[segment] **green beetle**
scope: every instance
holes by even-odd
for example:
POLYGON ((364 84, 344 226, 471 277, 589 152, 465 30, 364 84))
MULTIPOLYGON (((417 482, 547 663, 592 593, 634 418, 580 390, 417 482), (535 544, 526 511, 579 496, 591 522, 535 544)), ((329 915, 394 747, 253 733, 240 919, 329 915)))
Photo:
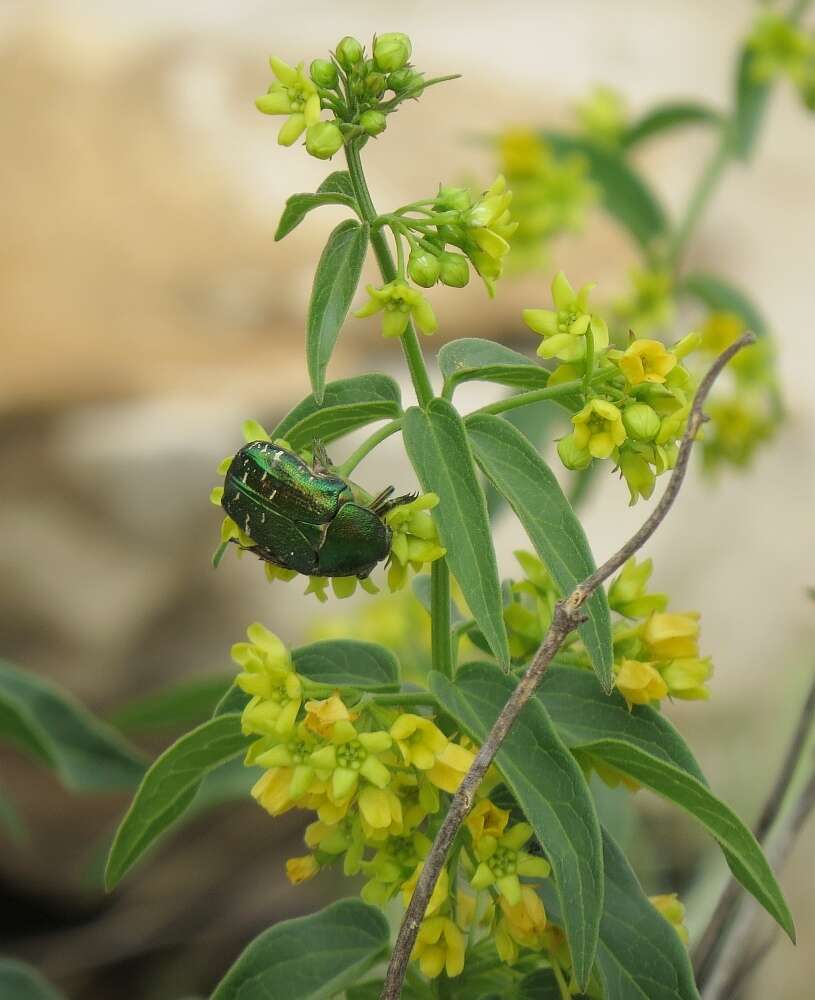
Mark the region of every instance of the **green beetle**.
POLYGON ((295 454, 268 441, 259 440, 247 444, 236 453, 226 473, 222 505, 227 514, 256 544, 249 549, 263 560, 308 576, 366 578, 377 564, 390 554, 392 532, 383 517, 390 509, 416 499, 415 493, 391 499, 392 485, 372 500, 358 487, 333 473, 324 450, 318 442, 314 447, 314 463, 311 467, 295 454))

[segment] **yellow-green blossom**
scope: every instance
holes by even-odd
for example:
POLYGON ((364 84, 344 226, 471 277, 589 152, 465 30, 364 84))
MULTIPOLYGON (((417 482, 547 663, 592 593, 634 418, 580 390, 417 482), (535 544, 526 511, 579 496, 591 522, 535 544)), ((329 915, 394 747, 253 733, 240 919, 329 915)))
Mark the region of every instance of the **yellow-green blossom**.
POLYGON ((755 82, 766 82, 782 74, 788 76, 793 83, 800 86, 807 82, 812 71, 812 64, 815 57, 815 39, 781 12, 767 11, 759 16, 747 44, 752 56, 749 68, 750 75, 755 82))
POLYGON ((620 573, 613 581, 608 592, 609 605, 614 611, 628 618, 645 618, 653 612, 663 612, 667 605, 667 595, 663 593, 647 594, 647 585, 653 570, 653 563, 650 558, 638 563, 633 555, 626 563, 620 573))
POLYGON ((546 878, 551 868, 545 859, 531 855, 522 849, 533 834, 532 827, 527 823, 519 823, 505 831, 500 838, 482 837, 474 843, 474 851, 479 861, 478 867, 470 880, 472 887, 479 890, 494 885, 511 905, 517 905, 522 897, 519 876, 546 878))
POLYGON ((521 897, 517 903, 511 904, 503 894, 498 899, 500 914, 495 926, 495 944, 500 956, 505 963, 512 965, 518 958, 518 946, 541 952, 547 942, 545 932, 547 928, 547 918, 543 903, 539 895, 531 886, 523 885, 521 889, 521 897))
MULTIPOLYGON (((356 792, 361 778, 377 789, 384 789, 390 781, 391 773, 380 758, 385 751, 389 750, 393 742, 391 736, 384 731, 372 732, 358 732, 350 721, 338 720, 332 725, 329 744, 318 749, 309 756, 308 763, 329 783, 329 796, 336 806, 349 801, 356 792)), ((367 820, 374 826, 380 825, 368 815, 367 820)), ((360 796, 360 805, 365 813, 360 796)))
POLYGON ((637 386, 644 382, 660 384, 664 383, 668 374, 677 364, 677 358, 659 341, 646 339, 637 339, 632 342, 619 359, 618 364, 630 385, 637 386))
POLYGON ((238 686, 252 697, 243 712, 242 721, 244 732, 262 735, 283 735, 293 729, 302 701, 302 684, 292 665, 290 654, 280 639, 258 622, 247 628, 248 643, 238 643, 232 646, 231 657, 242 669, 235 680, 238 686))
POLYGON ((648 704, 653 701, 658 701, 667 696, 668 688, 664 680, 653 664, 635 660, 625 659, 615 665, 616 674, 615 685, 630 705, 641 705, 648 704))
POLYGON ((388 584, 392 592, 405 587, 408 577, 408 568, 420 573, 425 564, 432 563, 446 554, 446 549, 440 545, 437 529, 430 512, 440 502, 436 493, 426 493, 407 503, 398 505, 385 515, 385 520, 392 533, 391 551, 388 572, 388 584))
POLYGON ((398 337, 404 333, 412 316, 420 332, 429 335, 435 332, 439 326, 432 308, 422 294, 402 280, 396 279, 379 288, 372 285, 367 286, 369 301, 353 314, 359 318, 365 318, 383 310, 382 335, 387 338, 398 337))
POLYGON ((592 335, 595 351, 603 350, 609 345, 608 327, 602 318, 589 312, 588 297, 594 284, 586 284, 576 293, 564 273, 559 271, 552 282, 552 294, 555 310, 537 309, 524 309, 523 314, 524 323, 544 338, 537 352, 543 358, 558 358, 564 361, 580 360, 586 356, 586 338, 592 335))
POLYGON ((653 612, 639 631, 652 659, 661 661, 678 658, 698 658, 699 616, 697 612, 681 613, 653 612))
POLYGON ((291 858, 286 861, 286 873, 289 880, 292 884, 296 885, 314 877, 318 874, 320 867, 313 853, 301 857, 291 858))
POLYGON ((656 895, 648 898, 651 903, 676 931, 683 943, 687 946, 689 939, 689 935, 684 923, 685 911, 684 905, 680 902, 676 893, 656 895))
POLYGON ((596 398, 589 401, 572 419, 574 425, 573 440, 578 449, 589 452, 592 457, 603 459, 607 458, 625 441, 627 436, 620 410, 612 403, 606 400, 596 398))
POLYGON ((298 139, 307 128, 319 122, 321 106, 319 93, 315 84, 304 71, 304 63, 299 63, 295 69, 273 55, 270 59, 270 65, 278 81, 270 86, 268 93, 256 100, 256 107, 265 114, 288 116, 278 135, 278 141, 281 145, 290 146, 298 139))
POLYGON ((464 968, 465 952, 465 939, 461 931, 451 918, 443 916, 434 916, 424 919, 419 928, 411 958, 419 962, 421 972, 428 978, 437 978, 444 970, 450 978, 460 975, 464 968))
POLYGON ((576 113, 583 132, 601 145, 616 146, 624 132, 627 124, 627 109, 625 100, 619 92, 608 86, 596 86, 586 99, 577 104, 576 113))
POLYGON ((660 672, 671 696, 683 700, 708 700, 710 696, 710 690, 705 683, 712 674, 713 670, 710 658, 701 659, 697 657, 675 659, 660 668, 660 672))

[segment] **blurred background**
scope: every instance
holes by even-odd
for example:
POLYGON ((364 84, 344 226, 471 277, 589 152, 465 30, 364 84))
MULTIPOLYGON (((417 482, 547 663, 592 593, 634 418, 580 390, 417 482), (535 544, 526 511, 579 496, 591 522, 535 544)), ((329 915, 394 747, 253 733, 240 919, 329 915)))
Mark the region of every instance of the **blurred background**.
MULTIPOLYGON (((268 87, 270 51, 291 62, 322 56, 347 32, 367 41, 375 31, 402 30, 413 36, 415 62, 430 75, 464 74, 402 110, 365 156, 375 203, 390 207, 427 196, 442 182, 486 187, 499 166, 494 148, 481 137, 512 126, 560 126, 574 122, 574 105, 598 82, 625 94, 633 117, 661 99, 688 97, 723 107, 729 102, 734 60, 755 13, 747 0, 519 2, 303 3, 7 0, 0 5, 0 303, 0 468, 0 656, 64 687, 104 717, 176 681, 230 673, 229 648, 257 618, 294 644, 327 631, 355 602, 319 604, 294 585, 267 585, 258 563, 231 559, 211 571, 220 518, 207 499, 218 462, 240 445, 240 421, 250 416, 270 426, 309 391, 303 357, 305 311, 316 258, 339 213, 323 208, 281 244, 272 237, 286 195, 317 187, 327 165, 276 145, 277 123, 257 113, 252 101, 268 87)), ((704 650, 716 663, 712 702, 665 708, 693 747, 714 788, 750 822, 766 796, 812 669, 813 500, 815 496, 815 339, 812 322, 812 248, 815 241, 815 124, 788 87, 779 86, 753 163, 731 168, 689 248, 689 265, 714 269, 749 291, 776 333, 787 420, 747 468, 703 478, 698 462, 669 525, 650 545, 656 589, 669 592, 673 608, 702 611, 704 650)), ((0 830, 1 951, 34 963, 71 998, 128 997, 167 1000, 208 992, 247 941, 277 919, 308 912, 347 888, 323 879, 293 889, 284 879, 283 858, 302 851, 297 814, 273 821, 246 798, 202 813, 173 835, 110 897, 100 891, 100 860, 128 796, 69 796, 46 770, 1 747, 0 783, 28 832, 19 842, 0 830)), ((549 282, 559 266, 576 282, 597 280, 599 298, 609 302, 625 290, 636 253, 627 236, 601 213, 590 213, 584 233, 566 235, 550 246, 542 269, 503 280, 490 304, 481 285, 430 293, 442 326, 431 351, 446 337, 492 335, 530 353, 539 343, 520 323, 521 307, 549 305, 549 282)), ((686 891, 702 870, 713 894, 722 875, 711 844, 685 816, 641 791, 634 799, 629 841, 648 892, 686 891)), ((780 940, 754 979, 748 997, 809 995, 815 910, 811 828, 800 839, 782 877, 799 929, 799 949, 780 940)), ((637 160, 670 211, 679 211, 713 139, 692 128, 649 144, 637 160)), ((643 520, 648 504, 629 509, 623 483, 601 475, 582 509, 595 556, 604 558, 643 520)), ((329 374, 334 377, 380 368, 405 381, 398 352, 369 321, 349 320, 329 374)), ((394 437, 357 472, 365 485, 415 485, 394 437)), ((508 516, 497 525, 501 569, 513 571, 512 550, 526 544, 520 529, 508 516)), ((174 734, 151 731, 133 736, 155 754, 174 734)), ((461 397, 476 406, 491 389, 468 389, 461 397)), ((354 447, 352 438, 331 451, 340 460, 354 447)), ((682 315, 676 333, 686 333, 695 317, 682 315)))

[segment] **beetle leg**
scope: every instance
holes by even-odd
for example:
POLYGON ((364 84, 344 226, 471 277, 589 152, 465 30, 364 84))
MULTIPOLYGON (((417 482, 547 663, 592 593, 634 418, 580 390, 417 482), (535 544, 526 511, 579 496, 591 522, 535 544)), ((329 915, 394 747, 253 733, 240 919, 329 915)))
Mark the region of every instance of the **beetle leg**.
POLYGON ((315 439, 312 444, 313 468, 315 472, 330 472, 333 467, 333 465, 327 453, 325 446, 321 440, 315 439))
POLYGON ((391 496, 394 491, 395 487, 391 485, 382 490, 368 505, 369 509, 376 513, 380 513, 381 509, 384 505, 385 501, 391 496))
POLYGON ((390 511, 399 506, 413 502, 418 498, 419 493, 410 493, 395 498, 382 504, 376 511, 382 518, 390 511))

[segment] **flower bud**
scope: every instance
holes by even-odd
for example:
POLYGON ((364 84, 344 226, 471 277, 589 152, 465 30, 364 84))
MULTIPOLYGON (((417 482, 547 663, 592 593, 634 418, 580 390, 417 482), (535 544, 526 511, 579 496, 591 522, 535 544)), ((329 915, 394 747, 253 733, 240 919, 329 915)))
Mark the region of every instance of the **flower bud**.
POLYGON ((389 74, 387 78, 387 87, 398 94, 407 89, 422 77, 411 68, 407 66, 389 74))
POLYGON ((470 273, 467 258, 462 254, 444 251, 438 258, 440 269, 439 276, 443 284, 453 287, 465 287, 469 281, 470 273))
POLYGON ((374 98, 379 98, 384 94, 386 87, 386 78, 382 73, 372 72, 367 75, 364 82, 364 91, 367 96, 374 98))
POLYGON ((703 343, 703 336, 701 332, 697 331, 692 331, 671 348, 671 353, 680 359, 697 349, 703 343))
POLYGON ((331 89, 336 85, 338 78, 337 68, 334 63, 328 60, 316 59, 310 64, 310 75, 312 80, 318 87, 331 89))
POLYGON ((336 124, 332 122, 319 122, 307 128, 306 137, 306 148, 309 154, 319 159, 330 159, 343 145, 344 141, 342 133, 336 124))
POLYGON ((428 288, 434 285, 440 276, 440 263, 438 258, 431 253, 421 250, 413 250, 410 254, 408 265, 408 272, 412 280, 420 286, 428 288))
POLYGON ((619 462, 620 470, 627 483, 630 495, 629 506, 633 506, 641 496, 647 500, 652 495, 655 484, 655 475, 648 463, 642 456, 632 451, 622 451, 619 462))
POLYGON ((337 60, 344 69, 348 71, 357 63, 362 59, 363 52, 363 48, 360 42, 351 36, 345 36, 339 43, 337 47, 336 54, 337 60))
POLYGON ((470 193, 466 188, 458 187, 445 187, 440 189, 439 193, 436 199, 436 206, 441 211, 449 210, 460 211, 465 211, 471 207, 472 201, 470 193))
POLYGON ((359 120, 359 124, 369 136, 375 136, 383 132, 386 127, 386 117, 382 112, 371 109, 362 113, 359 120))
POLYGON ((557 450, 562 462, 566 468, 575 471, 584 469, 588 467, 592 460, 592 456, 588 450, 580 448, 576 443, 573 434, 569 434, 557 442, 557 450))
POLYGON ((635 403, 626 407, 623 412, 623 423, 628 434, 633 439, 643 441, 652 441, 660 430, 661 421, 654 409, 645 403, 635 403))
POLYGON ((404 67, 410 59, 412 51, 411 41, 406 34, 398 32, 393 32, 377 37, 374 43, 374 59, 378 68, 386 73, 397 71, 404 67))

